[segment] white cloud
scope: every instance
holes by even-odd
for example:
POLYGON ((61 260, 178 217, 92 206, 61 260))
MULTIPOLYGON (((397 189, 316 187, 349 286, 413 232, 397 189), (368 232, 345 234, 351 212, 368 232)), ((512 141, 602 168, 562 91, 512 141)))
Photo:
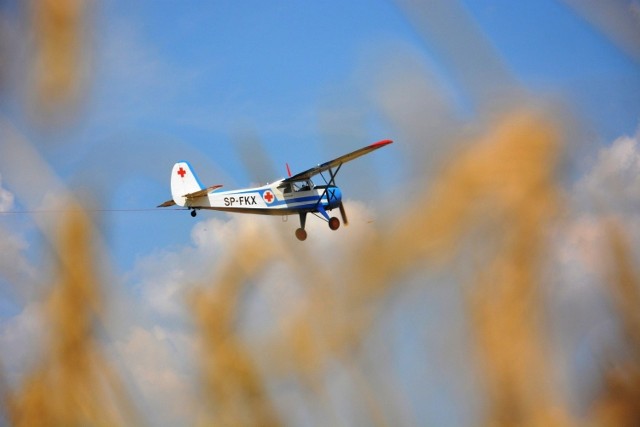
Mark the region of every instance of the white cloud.
MULTIPOLYGON (((24 235, 23 225, 14 223, 10 220, 17 218, 11 214, 6 214, 5 219, 0 226, 0 268, 0 280, 5 279, 10 286, 9 293, 26 298, 30 295, 33 290, 34 281, 36 276, 36 271, 27 259, 26 253, 30 247, 24 235)), ((14 201, 15 197, 12 192, 2 187, 2 177, 0 174, 0 213, 11 211, 14 207, 14 201)))
POLYGON ((606 237, 603 225, 605 220, 614 219, 620 222, 627 232, 627 237, 632 242, 640 242, 640 133, 633 137, 625 136, 618 138, 610 145, 599 150, 590 169, 575 183, 568 198, 570 214, 562 231, 563 239, 557 247, 559 258, 565 265, 571 265, 590 275, 603 272, 607 247, 606 237), (582 205, 587 200, 587 206, 582 205))
POLYGON ((16 232, 0 227, 0 252, 2 255, 0 258, 0 278, 5 278, 12 287, 12 291, 26 298, 32 292, 36 275, 36 271, 26 258, 25 253, 29 246, 23 236, 16 232))
POLYGON ((609 245, 604 227, 607 220, 616 220, 624 229, 632 248, 639 247, 640 237, 640 133, 633 137, 625 136, 616 139, 610 146, 600 149, 594 159, 592 167, 574 184, 569 201, 570 214, 560 232, 561 237, 557 242, 555 249, 560 265, 566 275, 568 285, 578 285, 592 281, 601 281, 606 271, 608 259, 609 245), (581 204, 586 200, 588 202, 586 207, 581 204))
POLYGON ((560 230, 559 237, 555 243, 554 251, 556 255, 556 266, 562 275, 563 289, 569 290, 575 287, 593 286, 593 283, 601 279, 605 268, 606 236, 602 227, 602 222, 595 216, 588 214, 584 214, 568 220, 560 230))
POLYGON ((185 334, 174 331, 168 332, 157 326, 147 329, 134 324, 126 337, 113 343, 110 348, 114 359, 120 367, 120 372, 128 372, 138 395, 134 397, 147 420, 153 425, 166 426, 192 424, 195 418, 195 404, 196 400, 194 382, 185 367, 194 364, 192 360, 184 360, 184 353, 193 352, 193 340, 185 334), (182 349, 177 355, 175 349, 182 349))
MULTIPOLYGON (((568 380, 571 398, 580 405, 586 405, 592 395, 594 384, 599 380, 602 358, 613 358, 615 349, 611 344, 620 339, 618 325, 619 319, 616 315, 607 282, 610 276, 611 243, 607 228, 608 223, 613 220, 623 228, 629 247, 636 252, 640 244, 640 134, 633 137, 624 136, 617 139, 609 146, 594 153, 592 166, 572 187, 567 198, 567 215, 558 225, 551 247, 551 262, 550 271, 553 285, 550 289, 549 311, 552 334, 556 337, 557 350, 561 355, 555 362, 568 380)), ((637 259, 638 252, 630 254, 637 259)))
POLYGON ((32 368, 41 352, 40 346, 45 338, 42 317, 43 308, 41 304, 37 302, 33 302, 28 304, 16 315, 11 318, 0 323, 0 347, 2 350, 2 358, 1 359, 3 371, 7 374, 8 379, 11 384, 17 383, 28 369, 32 368))
POLYGON ((346 201, 350 225, 335 232, 330 230, 325 222, 309 217, 307 221, 308 238, 306 242, 297 242, 293 232, 298 227, 297 216, 289 217, 286 223, 279 218, 248 215, 225 215, 218 213, 201 212, 199 217, 212 216, 195 224, 191 233, 191 244, 150 254, 138 262, 130 278, 135 294, 132 298, 137 312, 142 314, 142 319, 132 319, 128 331, 112 345, 114 357, 129 375, 142 396, 144 415, 164 425, 183 424, 193 420, 193 404, 198 402, 196 393, 200 378, 196 375, 198 356, 196 352, 198 339, 187 303, 188 292, 196 286, 212 287, 218 267, 226 262, 236 242, 243 239, 255 242, 258 249, 264 244, 264 251, 276 251, 279 255, 271 259, 256 280, 257 286, 251 288, 245 307, 240 334, 250 338, 250 345, 258 348, 278 331, 279 322, 292 315, 299 308, 298 303, 304 300, 304 272, 295 268, 298 257, 312 260, 321 268, 334 265, 345 265, 341 261, 349 254, 355 241, 360 241, 375 231, 374 214, 358 201, 346 201))
MULTIPOLYGON (((278 254, 261 274, 245 303, 241 327, 243 335, 257 339, 249 345, 258 347, 276 332, 278 321, 286 320, 305 299, 306 290, 300 271, 295 268, 297 259, 311 259, 317 267, 335 276, 347 271, 349 267, 345 261, 352 258, 356 242, 362 244, 377 233, 376 213, 360 202, 347 200, 346 205, 351 225, 331 232, 325 223, 311 216, 307 220, 308 240, 299 243, 292 233, 298 226, 298 216, 291 216, 286 223, 275 217, 268 217, 200 212, 199 221, 192 227, 190 244, 152 253, 139 260, 129 277, 136 314, 124 313, 130 320, 126 331, 106 344, 115 361, 129 376, 138 392, 144 416, 157 425, 193 424, 196 411, 198 380, 196 359, 197 338, 186 303, 187 294, 195 286, 212 286, 211 277, 232 252, 233 245, 240 239, 250 239, 259 250, 274 251, 278 254)), ((581 284, 596 277, 602 269, 603 236, 598 217, 586 212, 575 212, 573 216, 562 231, 555 249, 562 273, 571 284, 581 284)), ((606 194, 610 182, 614 181, 624 195, 613 208, 637 199, 640 148, 637 137, 619 139, 599 153, 592 169, 575 186, 573 191, 606 194)), ((31 309, 18 318, 3 324, 0 340, 3 349, 14 346, 23 330, 32 331, 29 320, 31 309)), ((636 211, 625 209, 623 218, 630 224, 632 242, 639 242, 640 216, 636 211)), ((16 369, 20 368, 19 360, 25 351, 15 353, 9 362, 16 369)))
POLYGON ((593 167, 578 184, 578 189, 586 192, 596 205, 596 208, 615 209, 620 213, 630 214, 640 212, 640 132, 633 137, 625 136, 618 138, 609 147, 601 148, 593 167))
POLYGON ((14 194, 8 190, 2 187, 2 176, 0 173, 0 212, 7 212, 13 208, 14 200, 14 194))
MULTIPOLYGON (((219 263, 225 261, 236 242, 246 239, 264 247, 265 252, 295 251, 297 247, 309 252, 321 264, 338 261, 348 254, 353 242, 364 238, 373 231, 375 214, 360 202, 347 200, 345 205, 350 223, 346 228, 343 224, 338 231, 331 231, 325 222, 308 215, 306 226, 309 238, 304 242, 298 242, 294 236, 294 230, 299 226, 297 215, 288 217, 286 223, 277 217, 246 215, 226 215, 221 219, 222 214, 202 212, 199 217, 210 215, 209 219, 199 221, 193 228, 191 234, 191 245, 153 253, 139 260, 132 275, 131 281, 149 315, 166 320, 176 320, 185 316, 184 303, 186 293, 196 285, 209 285, 219 263)), ((287 260, 276 257, 272 263, 287 267, 287 260)))

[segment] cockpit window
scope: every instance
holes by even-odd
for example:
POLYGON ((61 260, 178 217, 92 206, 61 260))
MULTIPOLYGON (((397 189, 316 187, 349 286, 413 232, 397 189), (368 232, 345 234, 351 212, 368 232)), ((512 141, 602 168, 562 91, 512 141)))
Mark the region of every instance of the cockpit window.
POLYGON ((286 183, 281 185, 277 188, 283 189, 282 190, 284 194, 288 194, 292 192, 292 186, 290 183, 286 183))
POLYGON ((300 191, 309 191, 313 189, 314 187, 314 185, 312 181, 310 180, 306 180, 302 185, 300 189, 300 191))
POLYGON ((289 194, 293 192, 310 191, 316 187, 311 180, 306 180, 308 181, 303 181, 291 183, 283 183, 277 188, 281 189, 284 194, 289 194))

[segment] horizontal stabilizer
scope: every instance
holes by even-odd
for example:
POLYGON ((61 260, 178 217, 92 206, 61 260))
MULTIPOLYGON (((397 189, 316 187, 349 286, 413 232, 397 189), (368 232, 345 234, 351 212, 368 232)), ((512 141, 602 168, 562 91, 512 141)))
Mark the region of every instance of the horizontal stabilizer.
MULTIPOLYGON (((184 195, 183 197, 188 200, 206 196, 209 193, 218 189, 222 187, 222 185, 215 185, 204 189, 184 195)), ((176 205, 176 202, 173 200, 169 200, 156 207, 170 207, 176 205)))
POLYGON ((175 201, 173 200, 169 200, 157 206, 158 207, 168 207, 176 205, 175 201))
POLYGON ((193 199, 205 196, 211 192, 216 190, 222 187, 222 185, 214 185, 198 191, 187 194, 183 196, 187 199, 193 199))

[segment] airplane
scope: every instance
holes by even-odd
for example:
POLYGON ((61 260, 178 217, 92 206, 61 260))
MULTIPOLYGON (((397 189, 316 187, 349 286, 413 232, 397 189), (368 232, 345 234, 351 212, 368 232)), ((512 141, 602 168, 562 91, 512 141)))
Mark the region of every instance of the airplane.
POLYGON ((300 226, 295 232, 297 239, 303 242, 308 237, 305 228, 307 214, 311 213, 328 222, 330 230, 337 230, 340 226, 340 219, 331 216, 326 212, 338 208, 344 224, 349 225, 342 200, 342 192, 335 184, 335 178, 343 164, 390 144, 394 141, 386 139, 375 143, 316 166, 292 176, 287 163, 288 177, 263 186, 220 192, 216 191, 223 185, 203 187, 188 161, 181 161, 174 164, 171 174, 171 190, 172 198, 157 207, 168 207, 177 205, 189 209, 192 217, 197 216, 197 210, 203 209, 241 213, 284 216, 299 214, 300 226), (311 179, 319 174, 325 182, 321 185, 316 185, 311 179), (324 175, 328 172, 328 178, 324 175))

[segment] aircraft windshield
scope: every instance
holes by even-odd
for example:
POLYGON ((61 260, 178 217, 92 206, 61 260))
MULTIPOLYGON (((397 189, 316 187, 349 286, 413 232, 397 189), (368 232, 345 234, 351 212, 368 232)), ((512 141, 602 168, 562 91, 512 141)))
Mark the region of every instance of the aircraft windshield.
POLYGON ((296 183, 294 185, 295 190, 293 191, 309 191, 313 189, 314 185, 312 181, 311 180, 307 180, 302 182, 296 183))
POLYGON ((290 194, 294 192, 299 192, 310 191, 317 187, 315 185, 311 180, 304 180, 306 181, 301 181, 290 183, 284 183, 278 186, 285 195, 290 194))

